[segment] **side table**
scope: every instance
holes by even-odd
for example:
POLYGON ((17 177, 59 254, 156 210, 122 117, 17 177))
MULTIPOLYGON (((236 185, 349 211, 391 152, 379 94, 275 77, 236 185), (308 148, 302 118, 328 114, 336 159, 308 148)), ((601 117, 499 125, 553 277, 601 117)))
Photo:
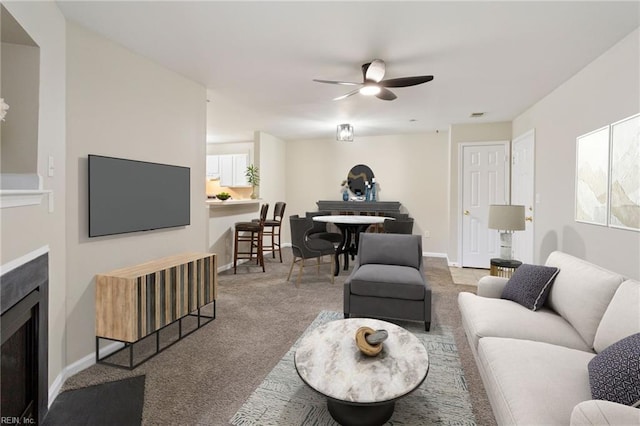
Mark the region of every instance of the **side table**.
POLYGON ((490 261, 490 275, 503 277, 510 278, 513 274, 513 273, 522 263, 521 261, 510 259, 492 258, 490 261))

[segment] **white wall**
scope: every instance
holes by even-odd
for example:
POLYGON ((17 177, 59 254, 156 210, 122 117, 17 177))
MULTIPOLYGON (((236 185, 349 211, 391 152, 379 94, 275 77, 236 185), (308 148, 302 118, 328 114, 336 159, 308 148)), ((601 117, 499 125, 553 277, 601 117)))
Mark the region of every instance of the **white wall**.
POLYGON ((0 264, 5 264, 45 245, 49 247, 49 385, 53 382, 66 365, 65 333, 67 320, 65 306, 66 297, 65 204, 65 90, 66 85, 65 62, 66 53, 64 17, 53 2, 5 2, 4 5, 30 36, 40 47, 40 79, 37 171, 43 178, 43 188, 53 191, 53 212, 49 214, 47 201, 37 206, 6 208, 1 210, 1 237, 0 264), (48 156, 54 156, 56 166, 54 177, 49 177, 46 172, 48 156))
POLYGON ((71 364, 94 351, 95 319, 95 274, 181 252, 207 250, 207 209, 204 204, 205 195, 205 142, 206 92, 205 88, 73 23, 67 23, 67 154, 68 162, 67 185, 67 219, 67 362, 71 364), (191 167, 191 225, 184 227, 88 239, 87 233, 87 154, 96 154, 191 167))
POLYGON ((290 141, 286 142, 286 176, 287 216, 317 210, 316 201, 321 200, 341 200, 340 184, 347 176, 350 169, 357 164, 365 164, 371 168, 379 185, 378 201, 399 201, 402 205, 402 211, 407 212, 415 219, 414 234, 423 234, 428 230, 431 237, 422 239, 424 252, 446 254, 448 247, 448 132, 436 132, 411 135, 396 135, 369 137, 356 137, 354 142, 338 142, 334 139, 325 139, 290 141))
POLYGON ((269 134, 262 132, 255 132, 255 142, 256 146, 254 164, 259 168, 260 178, 260 184, 258 190, 258 194, 263 202, 269 203, 269 217, 272 217, 274 207, 276 202, 281 201, 286 201, 286 143, 283 141, 269 134))
POLYGON ((576 143, 575 137, 640 112, 640 30, 636 30, 539 102, 534 105, 513 121, 513 135, 517 136, 535 127, 536 145, 536 165, 535 190, 541 201, 535 205, 535 256, 537 261, 543 262, 551 251, 558 249, 631 277, 640 278, 640 232, 636 232, 574 222, 576 143))

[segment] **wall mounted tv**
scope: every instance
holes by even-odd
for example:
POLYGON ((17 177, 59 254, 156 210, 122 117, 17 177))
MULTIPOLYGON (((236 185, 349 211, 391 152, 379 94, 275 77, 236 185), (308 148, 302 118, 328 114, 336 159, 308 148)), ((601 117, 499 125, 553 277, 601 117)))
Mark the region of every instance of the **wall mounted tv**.
POLYGON ((190 168, 186 167, 95 155, 88 155, 89 237, 93 237, 173 227, 190 225, 190 168))

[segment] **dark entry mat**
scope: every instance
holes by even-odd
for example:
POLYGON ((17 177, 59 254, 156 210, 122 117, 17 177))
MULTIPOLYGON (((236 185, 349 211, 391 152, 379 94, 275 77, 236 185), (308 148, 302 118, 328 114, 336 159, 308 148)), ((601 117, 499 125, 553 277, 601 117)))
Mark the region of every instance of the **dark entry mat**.
POLYGON ((145 375, 64 392, 59 395, 52 404, 43 424, 45 426, 72 425, 90 425, 95 426, 102 425, 106 426, 115 425, 141 425, 144 397, 145 375))

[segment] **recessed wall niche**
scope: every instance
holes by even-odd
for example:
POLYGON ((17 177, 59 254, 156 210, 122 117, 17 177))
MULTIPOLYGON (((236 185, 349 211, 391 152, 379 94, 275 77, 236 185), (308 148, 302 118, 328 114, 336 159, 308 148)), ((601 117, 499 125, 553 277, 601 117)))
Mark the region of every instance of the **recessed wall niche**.
POLYGON ((0 4, 0 95, 9 106, 4 121, 0 121, 0 171, 2 175, 2 189, 39 189, 33 183, 39 181, 33 177, 37 177, 38 149, 39 90, 40 82, 40 48, 4 6, 0 4))

